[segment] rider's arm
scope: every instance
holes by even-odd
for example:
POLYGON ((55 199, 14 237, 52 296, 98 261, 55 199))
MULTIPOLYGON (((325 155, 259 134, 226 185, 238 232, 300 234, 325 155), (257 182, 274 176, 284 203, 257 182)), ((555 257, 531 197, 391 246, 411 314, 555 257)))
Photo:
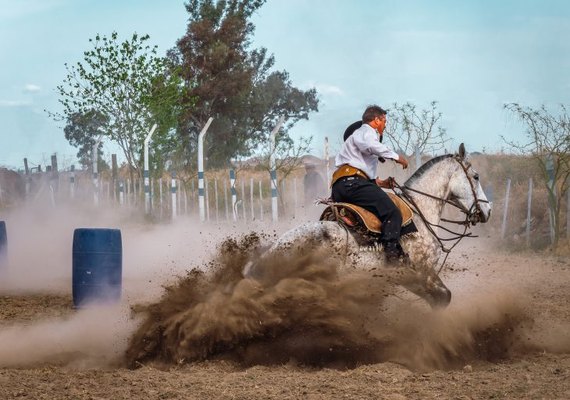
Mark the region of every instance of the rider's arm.
POLYGON ((373 154, 379 157, 387 159, 399 160, 399 155, 393 151, 387 146, 379 142, 378 134, 371 128, 367 129, 359 135, 354 135, 354 143, 359 150, 365 154, 373 154))

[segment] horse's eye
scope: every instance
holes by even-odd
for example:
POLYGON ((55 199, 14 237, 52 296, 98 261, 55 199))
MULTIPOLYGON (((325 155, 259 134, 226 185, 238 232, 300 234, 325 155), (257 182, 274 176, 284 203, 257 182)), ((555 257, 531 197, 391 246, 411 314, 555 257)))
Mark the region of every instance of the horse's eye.
POLYGON ((474 174, 473 178, 478 181, 479 179, 479 174, 474 174))

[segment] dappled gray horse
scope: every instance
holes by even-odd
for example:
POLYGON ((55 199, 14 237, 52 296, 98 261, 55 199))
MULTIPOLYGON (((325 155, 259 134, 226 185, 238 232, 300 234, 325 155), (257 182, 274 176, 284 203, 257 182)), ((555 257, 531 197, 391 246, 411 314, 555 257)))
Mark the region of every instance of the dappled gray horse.
MULTIPOLYGON (((386 276, 392 275, 396 282, 427 301, 432 306, 444 306, 450 302, 451 294, 449 290, 443 283, 435 270, 442 251, 442 242, 438 239, 434 227, 439 225, 445 204, 452 204, 464 213, 466 226, 487 222, 490 216, 491 208, 479 181, 479 176, 468 161, 463 143, 456 154, 448 154, 434 158, 423 165, 400 187, 402 194, 412 205, 414 212, 413 221, 417 228, 417 232, 402 237, 402 246, 409 255, 412 263, 405 267, 396 268, 386 266, 381 248, 376 251, 363 251, 362 242, 354 230, 339 221, 322 221, 306 223, 285 233, 260 257, 273 256, 277 252, 287 252, 293 249, 313 252, 316 248, 325 248, 328 253, 340 257, 341 272, 348 272, 353 269, 366 270, 377 270, 381 268, 386 272, 386 276)), ((258 276, 263 273, 258 266, 264 264, 259 262, 250 262, 244 269, 244 276, 258 276)))

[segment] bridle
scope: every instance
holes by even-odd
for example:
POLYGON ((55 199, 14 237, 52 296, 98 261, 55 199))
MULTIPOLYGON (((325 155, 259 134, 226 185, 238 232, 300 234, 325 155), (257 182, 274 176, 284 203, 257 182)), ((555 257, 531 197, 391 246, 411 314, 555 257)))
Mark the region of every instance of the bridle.
POLYGON ((424 223, 427 229, 438 242, 441 249, 446 255, 437 273, 438 275, 443 268, 448 256, 455 246, 465 237, 478 237, 467 231, 471 226, 476 224, 478 215, 484 215, 479 203, 490 203, 486 200, 478 199, 474 185, 469 176, 468 170, 470 166, 463 163, 464 158, 458 155, 452 156, 454 160, 458 162, 464 172, 471 189, 474 201, 470 208, 468 209, 458 202, 439 197, 410 187, 406 185, 400 185, 393 179, 393 186, 401 191, 397 194, 409 203, 414 213, 419 216, 424 223), (449 204, 458 209, 465 214, 465 220, 462 221, 450 220, 441 217, 441 221, 464 226, 464 233, 455 232, 443 226, 428 221, 414 200, 407 192, 414 192, 427 197, 449 204), (448 238, 443 238, 437 235, 434 228, 439 228, 455 236, 448 238), (455 241, 450 247, 446 247, 443 241, 455 241))

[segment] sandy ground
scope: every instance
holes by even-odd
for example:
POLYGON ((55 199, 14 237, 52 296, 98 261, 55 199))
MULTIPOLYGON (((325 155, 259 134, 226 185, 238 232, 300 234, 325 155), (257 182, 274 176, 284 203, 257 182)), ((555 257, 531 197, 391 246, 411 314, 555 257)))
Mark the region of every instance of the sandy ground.
MULTIPOLYGON (((0 399, 206 399, 322 399, 339 398, 362 399, 544 399, 570 399, 570 261, 566 258, 528 253, 509 254, 496 249, 492 238, 482 237, 464 243, 453 252, 443 278, 454 294, 445 322, 461 329, 466 313, 472 318, 507 308, 507 304, 522 308, 532 321, 532 346, 511 348, 485 356, 465 358, 463 362, 436 368, 392 361, 370 364, 360 364, 353 368, 308 367, 291 360, 284 364, 246 367, 231 361, 216 359, 187 364, 160 366, 149 364, 133 370, 120 366, 126 346, 125 339, 135 329, 126 304, 120 309, 76 310, 72 308, 70 291, 65 288, 65 278, 60 285, 50 285, 50 291, 41 291, 41 283, 35 282, 32 288, 23 291, 21 278, 17 291, 5 285, 0 291, 0 399), (480 306, 471 309, 472 303, 480 306)), ((131 301, 142 298, 141 291, 152 293, 151 299, 158 298, 157 280, 144 274, 136 276, 126 273, 125 284, 145 281, 146 286, 135 285, 125 288, 131 301)), ((167 263, 185 262, 184 266, 175 271, 167 268, 162 274, 174 273, 196 264, 174 254, 167 263)), ((443 332, 434 327, 429 335, 436 336, 443 332)), ((215 239, 203 237, 215 249, 215 239)), ((416 351, 422 351, 422 343, 415 343, 416 351)), ((431 312, 418 304, 423 313, 431 312)), ((488 331, 492 343, 493 329, 488 331)), ((159 257, 151 263, 161 263, 159 257)), ((180 240, 172 239, 172 246, 180 240)))

